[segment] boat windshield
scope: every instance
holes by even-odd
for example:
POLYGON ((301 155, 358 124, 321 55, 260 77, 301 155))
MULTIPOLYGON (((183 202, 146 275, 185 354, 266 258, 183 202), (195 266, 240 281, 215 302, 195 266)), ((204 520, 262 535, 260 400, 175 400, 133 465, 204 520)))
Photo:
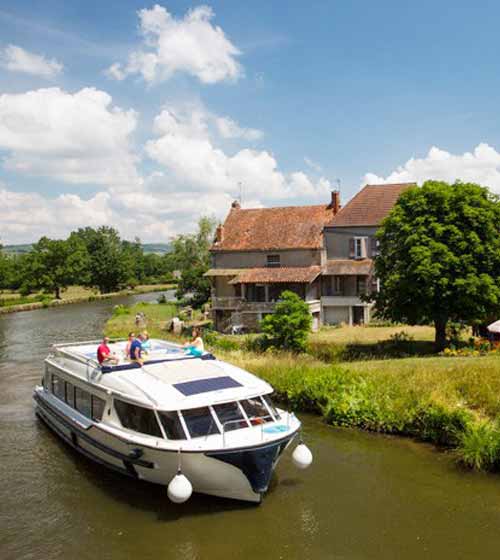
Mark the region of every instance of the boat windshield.
POLYGON ((211 413, 210 409, 207 407, 202 407, 200 408, 184 410, 181 412, 189 432, 191 438, 202 437, 214 434, 219 434, 220 432, 215 420, 211 413))
POLYGON ((248 427, 248 424, 237 402, 231 402, 229 403, 220 404, 213 407, 223 428, 224 433, 225 432, 248 427))
POLYGON ((256 425, 261 424, 267 422, 272 422, 273 418, 260 397, 257 397, 240 401, 240 402, 248 418, 252 425, 256 425))

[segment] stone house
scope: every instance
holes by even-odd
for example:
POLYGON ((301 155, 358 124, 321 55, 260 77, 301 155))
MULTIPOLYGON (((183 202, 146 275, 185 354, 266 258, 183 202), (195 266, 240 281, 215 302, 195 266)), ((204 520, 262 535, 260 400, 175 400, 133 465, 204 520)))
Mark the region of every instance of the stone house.
POLYGON ((378 250, 375 233, 382 219, 388 214, 401 192, 411 184, 393 184, 389 185, 367 185, 341 209, 339 192, 334 191, 329 204, 321 205, 252 209, 242 209, 238 202, 234 202, 224 223, 218 226, 212 249, 212 268, 205 274, 212 279, 212 312, 216 330, 228 332, 233 328, 257 329, 262 316, 273 312, 275 303, 284 289, 292 290, 305 300, 313 317, 313 330, 324 324, 357 324, 370 322, 371 305, 361 301, 361 294, 377 289, 378 285, 373 273, 373 258, 378 250))

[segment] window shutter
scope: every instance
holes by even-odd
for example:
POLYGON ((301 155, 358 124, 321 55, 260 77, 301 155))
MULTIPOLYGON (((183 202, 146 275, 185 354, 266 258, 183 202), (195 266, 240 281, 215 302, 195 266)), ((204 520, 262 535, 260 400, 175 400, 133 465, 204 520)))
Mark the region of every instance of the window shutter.
POLYGON ((350 258, 354 258, 355 256, 355 240, 354 238, 350 238, 349 241, 349 254, 350 258))
POLYGON ((362 238, 361 239, 361 253, 360 257, 364 259, 365 258, 367 257, 367 239, 368 238, 364 237, 362 238))
POLYGON ((376 237, 372 235, 371 240, 371 256, 376 256, 378 253, 378 242, 376 237))

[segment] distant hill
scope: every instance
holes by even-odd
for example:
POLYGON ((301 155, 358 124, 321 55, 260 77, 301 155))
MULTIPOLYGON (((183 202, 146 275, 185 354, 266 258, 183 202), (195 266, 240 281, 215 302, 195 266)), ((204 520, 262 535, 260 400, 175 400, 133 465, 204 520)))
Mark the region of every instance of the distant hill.
MULTIPOLYGON (((145 254, 155 253, 161 255, 170 252, 171 248, 170 244, 166 243, 146 243, 141 245, 145 254)), ((18 245, 6 245, 3 247, 3 251, 10 254, 21 254, 29 252, 32 248, 32 244, 20 244, 18 245)))
POLYGON ((21 254, 30 252, 32 248, 32 244, 21 244, 17 245, 5 245, 2 250, 6 253, 13 254, 21 254))
POLYGON ((168 253, 172 250, 170 244, 166 243, 142 243, 142 247, 145 254, 155 253, 160 255, 163 254, 168 253))

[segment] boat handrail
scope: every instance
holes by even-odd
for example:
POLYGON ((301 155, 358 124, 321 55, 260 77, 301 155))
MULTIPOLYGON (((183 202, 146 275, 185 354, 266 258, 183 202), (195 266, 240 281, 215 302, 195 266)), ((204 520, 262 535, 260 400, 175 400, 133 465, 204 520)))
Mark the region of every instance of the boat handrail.
POLYGON ((246 422, 245 418, 241 417, 243 418, 230 420, 222 424, 223 448, 224 447, 225 449, 226 445, 226 441, 225 437, 226 431, 226 426, 230 424, 240 423, 243 422, 247 423, 246 422))

